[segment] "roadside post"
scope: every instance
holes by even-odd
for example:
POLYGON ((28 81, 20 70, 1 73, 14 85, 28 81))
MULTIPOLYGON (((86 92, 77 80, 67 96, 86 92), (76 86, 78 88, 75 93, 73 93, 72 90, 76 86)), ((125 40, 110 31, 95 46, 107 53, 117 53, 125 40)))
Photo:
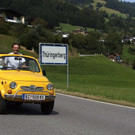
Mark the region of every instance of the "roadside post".
POLYGON ((68 44, 54 43, 39 43, 39 59, 40 65, 51 65, 55 66, 56 65, 63 66, 67 66, 67 89, 69 86, 69 67, 68 52, 68 44))

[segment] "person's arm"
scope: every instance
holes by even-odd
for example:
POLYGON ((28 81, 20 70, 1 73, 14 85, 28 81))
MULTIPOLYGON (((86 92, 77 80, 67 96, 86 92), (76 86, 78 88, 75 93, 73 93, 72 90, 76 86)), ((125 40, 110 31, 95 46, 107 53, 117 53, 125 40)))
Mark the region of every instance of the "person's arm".
POLYGON ((6 56, 2 65, 3 67, 8 65, 8 58, 6 56))

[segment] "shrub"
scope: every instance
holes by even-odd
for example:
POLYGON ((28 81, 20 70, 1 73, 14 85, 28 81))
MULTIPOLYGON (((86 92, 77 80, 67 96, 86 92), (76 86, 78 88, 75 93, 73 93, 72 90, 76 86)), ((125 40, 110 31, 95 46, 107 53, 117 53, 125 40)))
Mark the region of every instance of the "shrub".
POLYGON ((132 63, 132 67, 134 71, 135 70, 135 57, 132 63))

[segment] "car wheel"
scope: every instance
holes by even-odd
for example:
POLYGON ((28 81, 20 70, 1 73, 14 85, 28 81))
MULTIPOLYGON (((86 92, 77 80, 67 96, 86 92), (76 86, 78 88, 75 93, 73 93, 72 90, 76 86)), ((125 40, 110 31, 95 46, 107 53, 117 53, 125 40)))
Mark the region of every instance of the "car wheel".
POLYGON ((52 112, 54 105, 54 100, 50 102, 45 102, 41 103, 41 110, 43 114, 50 114, 52 112))
POLYGON ((4 112, 6 108, 7 103, 6 102, 2 97, 0 93, 0 114, 4 113, 4 112))

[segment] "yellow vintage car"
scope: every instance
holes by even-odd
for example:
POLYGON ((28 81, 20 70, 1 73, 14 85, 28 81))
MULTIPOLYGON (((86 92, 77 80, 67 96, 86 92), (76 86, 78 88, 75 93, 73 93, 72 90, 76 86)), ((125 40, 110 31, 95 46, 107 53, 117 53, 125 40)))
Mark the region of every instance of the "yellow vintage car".
POLYGON ((27 103, 37 103, 41 105, 41 110, 43 114, 50 114, 52 111, 54 106, 55 96, 55 91, 53 87, 53 85, 45 76, 45 71, 42 71, 37 59, 33 57, 25 55, 7 54, 0 54, 0 113, 4 113, 7 104, 14 103, 18 104, 27 103))

